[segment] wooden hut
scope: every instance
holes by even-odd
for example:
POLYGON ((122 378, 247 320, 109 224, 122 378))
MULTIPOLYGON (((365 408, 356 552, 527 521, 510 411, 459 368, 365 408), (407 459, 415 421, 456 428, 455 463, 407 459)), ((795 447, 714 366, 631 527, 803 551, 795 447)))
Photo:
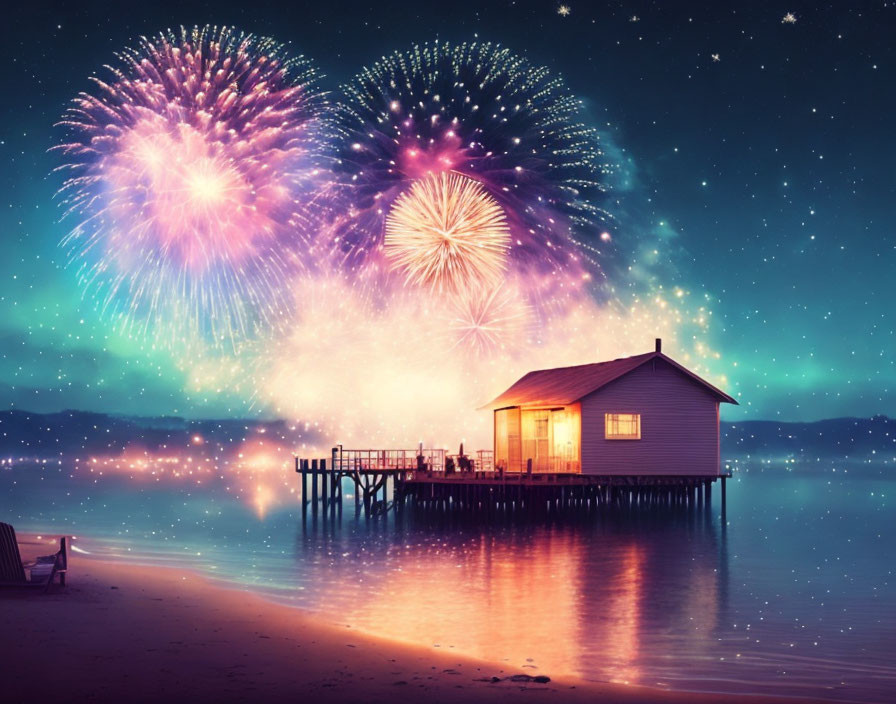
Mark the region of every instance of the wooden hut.
POLYGON ((605 362, 529 372, 487 406, 494 411, 494 463, 512 472, 525 471, 531 459, 532 472, 608 476, 720 476, 719 408, 721 403, 737 404, 736 400, 662 353, 661 340, 657 338, 654 352, 605 362))

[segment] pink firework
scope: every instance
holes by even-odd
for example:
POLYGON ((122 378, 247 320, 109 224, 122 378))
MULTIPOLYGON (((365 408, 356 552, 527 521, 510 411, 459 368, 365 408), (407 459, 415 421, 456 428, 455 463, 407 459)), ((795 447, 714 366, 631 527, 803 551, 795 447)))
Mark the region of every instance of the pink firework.
POLYGON ((64 242, 80 265, 81 278, 107 312, 165 342, 194 339, 235 345, 263 330, 275 329, 293 301, 286 289, 292 272, 302 269, 313 232, 312 207, 321 171, 325 103, 312 65, 302 58, 289 58, 277 42, 224 28, 204 27, 140 39, 137 48, 123 51, 109 81, 94 79, 96 94, 79 94, 61 122, 70 135, 61 147, 69 175, 61 190, 67 216, 76 221, 64 242))

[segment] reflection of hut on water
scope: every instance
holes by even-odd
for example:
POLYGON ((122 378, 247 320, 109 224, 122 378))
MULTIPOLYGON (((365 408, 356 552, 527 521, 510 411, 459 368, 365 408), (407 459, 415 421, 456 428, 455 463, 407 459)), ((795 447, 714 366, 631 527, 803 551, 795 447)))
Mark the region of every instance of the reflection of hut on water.
POLYGON ((539 528, 508 527, 497 532, 434 530, 426 516, 391 525, 390 531, 373 522, 358 524, 358 532, 309 530, 296 556, 312 583, 325 574, 334 589, 302 593, 302 604, 356 627, 398 640, 429 645, 506 663, 514 671, 579 676, 589 679, 648 684, 664 678, 685 661, 696 662, 712 656, 718 648, 720 618, 726 610, 727 559, 717 524, 674 513, 653 514, 639 513, 604 521, 539 528))

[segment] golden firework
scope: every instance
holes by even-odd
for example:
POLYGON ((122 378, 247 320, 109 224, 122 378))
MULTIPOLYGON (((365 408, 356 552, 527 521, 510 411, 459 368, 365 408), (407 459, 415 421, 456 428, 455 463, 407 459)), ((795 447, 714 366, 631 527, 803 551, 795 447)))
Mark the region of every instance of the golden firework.
POLYGON ((457 296, 452 300, 451 313, 447 325, 454 339, 452 346, 483 357, 505 350, 528 345, 532 311, 517 287, 504 285, 488 290, 482 290, 469 295, 457 296))
POLYGON ((510 234, 503 209, 479 182, 457 173, 448 172, 429 176, 417 181, 405 192, 397 198, 387 218, 384 250, 393 270, 402 271, 409 283, 449 291, 458 291, 470 288, 492 287, 501 281, 510 244, 510 234))

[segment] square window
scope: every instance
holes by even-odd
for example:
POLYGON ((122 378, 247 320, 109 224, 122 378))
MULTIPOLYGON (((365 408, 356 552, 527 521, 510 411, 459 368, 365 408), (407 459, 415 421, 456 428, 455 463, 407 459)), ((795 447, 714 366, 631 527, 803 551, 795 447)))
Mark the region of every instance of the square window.
POLYGON ((640 414, 622 413, 605 413, 605 439, 641 440, 640 414))

